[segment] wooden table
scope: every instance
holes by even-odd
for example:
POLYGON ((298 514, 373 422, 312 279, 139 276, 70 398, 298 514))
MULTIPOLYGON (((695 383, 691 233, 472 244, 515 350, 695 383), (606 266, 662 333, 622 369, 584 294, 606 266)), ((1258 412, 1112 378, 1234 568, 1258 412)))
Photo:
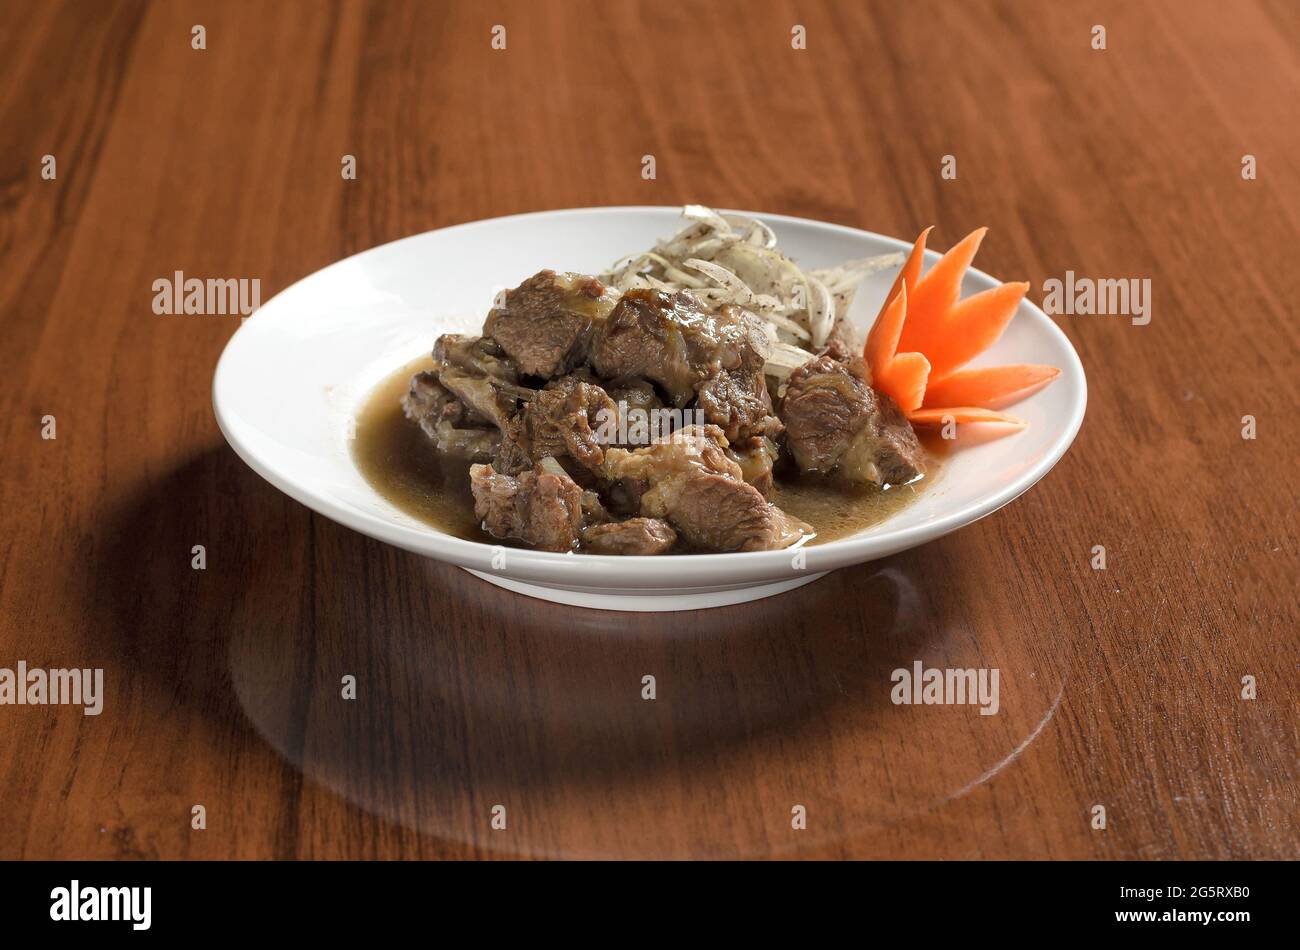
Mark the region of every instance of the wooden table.
POLYGON ((5 3, 0 36, 2 420, 0 424, 0 667, 103 667, 106 699, 99 717, 65 706, 0 706, 0 857, 187 857, 822 856, 986 858, 1272 858, 1297 856, 1297 383, 1300 215, 1300 21, 1293 1, 1122 3, 177 3, 5 3), (552 207, 693 202, 802 215, 908 237, 932 222, 940 250, 981 223, 992 229, 977 263, 992 274, 1031 280, 1036 301, 1049 277, 1150 278, 1153 317, 1058 316, 1090 375, 1089 413, 1073 450, 1041 484, 1004 511, 943 540, 749 606, 668 616, 591 613, 523 598, 340 528, 285 497, 251 472, 222 441, 209 403, 211 372, 239 317, 154 315, 152 281, 174 274, 261 279, 263 298, 336 259, 398 237, 473 219, 552 207), (1000 669, 1001 710, 892 704, 890 672, 913 664, 1000 669), (340 699, 341 677, 357 676, 357 700, 340 699), (491 49, 493 25, 506 25, 507 49, 491 49), (645 674, 656 676, 657 700, 640 698, 645 674), (341 178, 343 155, 357 157, 357 179, 341 178), (807 50, 790 48, 794 25, 806 27, 807 50), (655 155, 657 178, 642 179, 642 155, 655 155), (1095 24, 1107 28, 1107 49, 1092 49, 1095 24))

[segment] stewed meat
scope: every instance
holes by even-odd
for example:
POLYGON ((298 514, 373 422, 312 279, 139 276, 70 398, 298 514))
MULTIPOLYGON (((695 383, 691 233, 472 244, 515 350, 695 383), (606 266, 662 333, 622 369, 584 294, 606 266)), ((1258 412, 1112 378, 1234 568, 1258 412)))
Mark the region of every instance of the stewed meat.
POLYGON ((698 548, 716 551, 754 551, 788 547, 813 529, 770 504, 756 488, 744 481, 741 466, 726 453, 727 440, 717 426, 688 426, 649 446, 633 450, 611 449, 605 453, 604 472, 611 480, 632 482, 639 486, 639 514, 668 521, 686 542, 698 548))
POLYGON ((570 459, 579 466, 593 472, 598 471, 604 455, 600 429, 615 426, 618 408, 601 387, 584 382, 575 376, 566 376, 553 381, 536 393, 503 428, 504 434, 498 459, 498 469, 511 474, 530 466, 543 458, 570 459))
POLYGON ((677 534, 667 522, 654 518, 634 517, 623 521, 592 525, 583 530, 581 538, 583 548, 591 553, 613 555, 657 555, 667 552, 676 543, 677 534))
POLYGON ((775 438, 784 428, 774 412, 760 360, 756 367, 733 370, 722 369, 696 385, 698 407, 702 410, 707 421, 720 427, 728 439, 732 441, 754 437, 775 438))
POLYGON ((476 516, 481 520, 484 530, 496 538, 519 540, 545 551, 571 551, 577 546, 583 524, 583 490, 550 458, 517 476, 497 473, 491 465, 477 464, 470 467, 471 487, 474 499, 476 516))
POLYGON ((633 290, 625 293, 608 320, 595 332, 591 363, 604 378, 629 374, 657 382, 678 408, 695 400, 707 421, 720 427, 730 440, 759 435, 774 437, 781 431, 781 423, 774 415, 763 372, 767 338, 761 322, 752 314, 730 303, 710 312, 689 292, 668 293, 655 290, 633 290))
POLYGON ((643 412, 664 408, 664 404, 652 384, 643 379, 632 377, 623 377, 609 381, 604 387, 609 396, 620 406, 620 412, 638 411, 643 412))
POLYGON ((922 449, 904 415, 890 397, 871 388, 865 380, 865 368, 856 361, 842 362, 824 354, 791 373, 779 411, 786 426, 786 444, 801 471, 833 475, 854 482, 897 485, 912 481, 923 472, 922 449))
POLYGON ((491 377, 509 383, 517 383, 518 371, 495 341, 485 337, 471 337, 459 334, 444 334, 436 341, 433 352, 434 361, 443 369, 454 368, 473 375, 491 377))
POLYGON ((774 485, 774 465, 779 455, 779 448, 771 439, 761 436, 755 436, 747 439, 732 442, 727 451, 729 455, 740 467, 744 481, 754 486, 766 498, 770 498, 774 485))
POLYGON ((471 461, 487 461, 496 454, 501 434, 490 425, 489 421, 464 404, 452 393, 440 384, 436 375, 429 372, 420 372, 412 378, 408 392, 401 398, 405 417, 419 424, 424 432, 434 443, 438 452, 465 458, 471 461))
MULTIPOLYGON (((502 295, 486 317, 482 337, 446 333, 434 345, 434 370, 416 374, 402 400, 403 411, 434 442, 438 452, 469 459, 474 508, 484 533, 546 550, 647 556, 674 551, 756 551, 785 549, 812 537, 813 528, 779 508, 775 474, 801 472, 887 487, 912 481, 923 472, 923 453, 907 420, 889 397, 873 389, 851 328, 840 313, 828 329, 826 305, 808 305, 802 337, 789 303, 762 292, 739 292, 704 261, 685 261, 721 285, 707 290, 668 290, 663 277, 652 277, 657 250, 609 288, 596 277, 542 270, 502 295), (818 354, 790 373, 809 354, 790 342, 792 336, 820 344, 818 354)), ((774 262, 759 228, 729 251, 738 263, 774 262)), ((806 496, 792 492, 788 505, 806 504, 806 496)))
POLYGON ((549 378, 565 373, 584 362, 593 327, 603 322, 614 305, 614 297, 595 277, 543 270, 506 293, 500 305, 491 310, 484 325, 484 335, 494 340, 525 374, 549 378))
POLYGON ((436 375, 428 371, 416 373, 412 378, 407 393, 402 396, 402 405, 405 416, 410 420, 417 423, 430 438, 435 438, 437 424, 445 420, 455 423, 465 422, 467 414, 464 405, 457 400, 453 394, 440 384, 436 375))
POLYGON ((418 374, 413 378, 410 390, 402 401, 407 417, 418 422, 440 451, 478 461, 488 461, 496 452, 504 429, 516 412, 521 400, 531 399, 532 391, 518 385, 518 370, 493 340, 456 334, 443 334, 436 342, 432 353, 438 370, 418 374))
POLYGON ((518 397, 502 388, 494 377, 479 376, 458 369, 446 368, 437 377, 442 387, 448 390, 476 416, 487 420, 499 429, 504 429, 518 405, 518 397))
POLYGON ((608 318, 594 334, 590 363, 601 377, 638 376, 657 383, 677 407, 683 407, 694 396, 694 384, 708 374, 692 365, 692 356, 701 361, 701 346, 692 347, 692 339, 708 337, 708 317, 700 303, 688 293, 670 294, 653 290, 631 290, 624 294, 608 318))

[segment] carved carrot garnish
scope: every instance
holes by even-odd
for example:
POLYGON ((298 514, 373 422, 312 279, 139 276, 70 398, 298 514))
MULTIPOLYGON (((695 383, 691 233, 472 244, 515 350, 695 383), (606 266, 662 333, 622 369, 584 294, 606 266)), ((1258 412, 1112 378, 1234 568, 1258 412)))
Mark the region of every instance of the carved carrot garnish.
POLYGON ((931 369, 926 357, 916 352, 898 353, 907 313, 909 294, 914 292, 919 280, 927 236, 932 228, 926 228, 918 237, 908 258, 900 271, 868 336, 864 356, 873 373, 873 385, 892 396, 904 412, 920 408, 931 369))
POLYGON ((959 370, 936 382, 930 383, 925 391, 922 404, 927 407, 956 406, 975 406, 990 409, 999 409, 1022 400, 1047 385, 1059 375, 1060 369, 1049 365, 1012 364, 976 369, 959 370))
POLYGON ((1056 367, 1022 364, 966 370, 960 368, 994 343, 1008 326, 1029 286, 1026 282, 1006 283, 959 301, 961 282, 988 229, 978 228, 949 250, 923 277, 920 270, 930 227, 919 236, 868 336, 863 356, 873 372, 873 386, 891 396, 915 425, 939 425, 947 415, 957 422, 996 423, 1016 428, 1023 427, 1021 420, 995 410, 1025 398, 1054 380, 1060 371, 1056 367))

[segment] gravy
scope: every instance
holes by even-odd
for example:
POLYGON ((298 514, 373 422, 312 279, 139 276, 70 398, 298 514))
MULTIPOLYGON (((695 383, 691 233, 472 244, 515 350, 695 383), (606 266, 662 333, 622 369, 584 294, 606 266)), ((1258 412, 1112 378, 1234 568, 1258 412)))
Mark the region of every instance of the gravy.
MULTIPOLYGON (((493 538, 482 530, 475 515, 467 464, 441 457, 419 427, 405 418, 400 403, 413 373, 434 368, 428 355, 402 367, 375 387, 358 414, 353 456, 359 471, 375 490, 396 507, 416 519, 454 537, 486 543, 511 545, 518 542, 493 538)), ((778 478, 771 501, 789 514, 812 525, 816 532, 811 545, 842 539, 881 522, 911 503, 926 486, 934 483, 939 460, 927 444, 927 476, 918 483, 888 489, 845 486, 814 477, 778 478)))

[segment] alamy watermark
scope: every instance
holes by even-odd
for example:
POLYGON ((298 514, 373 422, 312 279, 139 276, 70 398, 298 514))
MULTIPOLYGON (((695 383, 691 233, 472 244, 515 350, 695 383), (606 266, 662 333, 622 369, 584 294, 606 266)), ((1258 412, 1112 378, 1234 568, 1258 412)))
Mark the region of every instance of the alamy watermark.
POLYGON ((16 669, 0 668, 0 705, 82 705, 84 715, 97 716, 103 709, 103 669, 55 669, 29 668, 25 661, 19 661, 16 669))
POLYGON ((82 886, 79 880, 72 879, 69 887, 57 887, 51 890, 50 919, 54 921, 129 921, 135 931, 149 930, 151 925, 151 887, 104 887, 82 886))
POLYGON ((1050 315, 1098 315, 1129 316, 1133 326, 1145 326, 1151 322, 1151 280, 1147 278, 1117 278, 1095 279, 1075 276, 1073 271, 1067 270, 1064 279, 1050 278, 1043 283, 1043 310, 1050 315))
POLYGON ((921 660, 916 660, 911 669, 899 668, 892 672, 890 681, 895 684, 891 690, 891 701, 896 705, 978 705, 982 716, 995 715, 1000 707, 999 685, 1001 671, 997 668, 962 669, 956 668, 925 668, 921 660))
POLYGON ((705 425, 707 420, 703 411, 698 409, 654 408, 629 407, 625 401, 620 400, 617 404, 617 411, 612 411, 607 407, 600 408, 596 414, 596 426, 593 431, 598 442, 604 445, 629 445, 644 446, 666 439, 685 426, 705 425))
POLYGON ((176 271, 171 278, 158 278, 151 283, 154 294, 152 305, 154 313, 160 315, 219 315, 236 314, 248 316, 261 306, 260 278, 186 278, 182 271, 176 271))

